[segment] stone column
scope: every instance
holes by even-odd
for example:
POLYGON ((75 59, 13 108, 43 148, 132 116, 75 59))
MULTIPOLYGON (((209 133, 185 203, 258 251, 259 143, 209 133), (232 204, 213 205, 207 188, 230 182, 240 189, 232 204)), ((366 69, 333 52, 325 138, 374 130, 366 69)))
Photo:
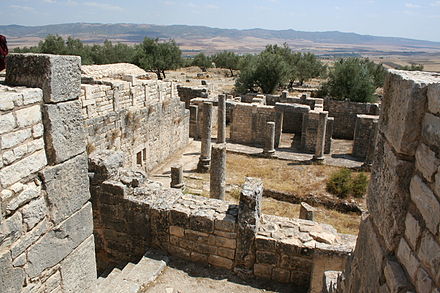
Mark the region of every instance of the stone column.
POLYGON ((173 165, 171 168, 171 180, 170 187, 172 188, 181 189, 184 187, 183 178, 183 169, 182 165, 173 165))
POLYGON ((217 131, 218 129, 217 138, 217 143, 225 143, 226 141, 226 137, 225 139, 226 133, 226 100, 225 95, 219 95, 218 98, 218 118, 217 131))
POLYGON ((263 184, 260 178, 246 178, 240 197, 238 216, 237 243, 234 271, 243 277, 252 277, 256 254, 255 243, 255 239, 260 221, 261 213, 261 205, 263 190, 263 184))
POLYGON ((274 155, 275 153, 275 147, 274 149, 275 141, 275 122, 267 122, 266 124, 266 128, 264 141, 264 145, 263 154, 266 156, 270 157, 274 155))
POLYGON ((195 139, 196 139, 199 137, 198 130, 198 106, 196 105, 191 105, 189 106, 190 114, 190 119, 189 132, 189 136, 195 139))
POLYGON ((222 200, 224 200, 225 192, 226 163, 226 144, 217 144, 212 147, 212 154, 210 174, 210 197, 222 200))
POLYGON ((313 157, 314 162, 315 161, 322 162, 324 159, 325 138, 326 130, 326 126, 327 122, 328 112, 319 112, 319 117, 317 131, 316 140, 315 153, 313 157))
POLYGON ((372 139, 369 144, 366 158, 363 166, 368 168, 372 166, 373 160, 374 158, 376 141, 378 134, 378 121, 374 121, 373 123, 372 130, 372 139))
POLYGON ((304 202, 301 202, 300 207, 300 213, 299 218, 301 219, 313 221, 314 219, 314 213, 316 210, 315 208, 304 202))
POLYGON ((204 102, 202 106, 203 111, 203 115, 201 131, 201 153, 198 164, 197 169, 199 172, 206 173, 208 172, 210 167, 211 153, 211 140, 212 112, 213 104, 210 102, 204 102))

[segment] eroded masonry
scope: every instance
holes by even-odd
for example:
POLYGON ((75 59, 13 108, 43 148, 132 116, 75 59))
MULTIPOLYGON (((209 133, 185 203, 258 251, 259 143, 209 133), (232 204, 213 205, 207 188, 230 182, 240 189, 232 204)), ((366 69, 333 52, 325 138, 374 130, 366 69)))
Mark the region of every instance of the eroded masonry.
POLYGON ((261 278, 308 288, 312 292, 437 292, 440 282, 440 187, 440 77, 426 73, 391 72, 387 78, 380 119, 378 104, 354 104, 302 97, 289 97, 286 92, 277 97, 272 95, 210 98, 206 91, 178 88, 176 83, 140 79, 132 75, 92 76, 81 72, 80 59, 76 57, 26 54, 9 56, 5 83, 0 85, 0 174, 1 196, 0 231, 0 292, 138 292, 147 281, 153 268, 162 268, 164 260, 146 257, 151 249, 192 261, 231 270, 243 278, 261 278), (223 140, 226 122, 230 123, 229 141, 263 146, 265 155, 273 156, 283 132, 301 135, 300 145, 304 152, 322 160, 331 150, 332 137, 354 138, 353 154, 368 161, 374 158, 368 201, 369 215, 365 215, 358 237, 338 233, 332 226, 313 222, 313 208, 303 203, 300 220, 262 214, 261 209, 264 188, 260 179, 247 177, 237 204, 221 200, 224 192, 224 155, 227 147, 223 140), (147 173, 188 143, 190 137, 202 138, 201 166, 212 172, 212 199, 182 192, 182 166, 174 166, 172 176, 175 188, 168 188, 148 179, 147 173), (222 144, 211 144, 211 124, 217 124, 222 144), (106 279, 98 276, 110 268, 114 268, 106 279))

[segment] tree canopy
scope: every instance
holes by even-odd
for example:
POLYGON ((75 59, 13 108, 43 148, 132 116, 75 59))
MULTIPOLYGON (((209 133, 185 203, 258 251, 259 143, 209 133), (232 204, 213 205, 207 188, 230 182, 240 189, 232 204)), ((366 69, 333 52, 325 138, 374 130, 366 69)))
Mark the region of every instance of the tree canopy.
POLYGON ((329 74, 329 78, 327 82, 323 84, 319 94, 322 96, 325 95, 329 95, 335 99, 355 101, 356 102, 371 102, 375 100, 374 93, 376 88, 383 85, 383 81, 385 73, 384 69, 381 65, 375 64, 371 61, 367 59, 357 58, 347 58, 345 59, 339 59, 334 65, 329 74))
POLYGON ((207 68, 211 68, 212 67, 212 63, 211 58, 207 56, 203 53, 198 53, 192 60, 191 65, 193 66, 197 66, 204 72, 206 72, 207 68))
POLYGON ((234 76, 233 70, 235 70, 239 69, 239 65, 240 57, 233 52, 227 51, 223 51, 212 56, 212 60, 215 64, 216 67, 229 69, 231 73, 231 76, 234 76))
POLYGON ((138 45, 134 63, 139 66, 148 71, 151 71, 157 74, 158 79, 166 78, 165 70, 177 69, 182 63, 181 49, 177 45, 174 40, 170 40, 165 42, 160 42, 156 39, 145 38, 142 44, 138 45))

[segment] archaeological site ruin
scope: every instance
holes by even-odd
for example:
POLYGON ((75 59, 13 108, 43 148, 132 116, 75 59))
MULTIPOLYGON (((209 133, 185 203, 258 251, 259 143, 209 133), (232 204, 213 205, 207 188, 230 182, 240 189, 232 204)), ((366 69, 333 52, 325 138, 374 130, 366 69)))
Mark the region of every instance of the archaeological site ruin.
MULTIPOLYGON (((10 54, 7 60, 7 72, 0 80, 0 292, 145 292, 164 270, 170 257, 230 272, 243 280, 261 280, 267 283, 280 283, 311 293, 403 292, 440 293, 440 74, 391 70, 387 73, 382 103, 361 103, 315 98, 306 93, 295 96, 284 90, 280 95, 251 94, 236 96, 216 90, 210 83, 196 87, 175 81, 146 79, 132 70, 128 73, 82 67, 80 57, 37 54, 10 54), (371 170, 371 178, 366 199, 367 207, 356 208, 361 221, 358 235, 342 234, 330 224, 315 221, 316 201, 299 200, 300 212, 296 218, 263 213, 263 198, 272 197, 284 202, 289 195, 266 189, 261 179, 243 175, 244 184, 239 189, 236 202, 227 201, 225 195, 231 189, 226 185, 227 157, 232 153, 244 154, 252 158, 287 161, 293 165, 308 164, 339 166, 371 170), (198 174, 209 174, 209 193, 202 196, 187 188, 187 165, 174 159, 190 142, 198 142, 194 168, 198 174), (153 180, 152 170, 170 163, 165 184, 153 180), (353 146, 349 156, 335 153, 337 139, 349 140, 353 146)), ((331 202, 332 208, 353 211, 351 202, 331 202)))

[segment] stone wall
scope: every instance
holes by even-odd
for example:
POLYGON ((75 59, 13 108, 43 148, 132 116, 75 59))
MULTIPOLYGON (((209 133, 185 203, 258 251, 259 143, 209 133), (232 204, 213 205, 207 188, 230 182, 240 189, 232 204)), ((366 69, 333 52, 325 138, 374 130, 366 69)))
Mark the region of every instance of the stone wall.
POLYGON ((438 292, 440 285, 440 246, 439 235, 440 213, 440 148, 440 78, 433 73, 396 71, 392 70, 388 75, 385 82, 381 116, 379 122, 379 131, 376 143, 376 154, 372 169, 372 173, 367 200, 370 215, 362 221, 354 256, 344 272, 345 281, 339 282, 336 292, 438 292))
POLYGON ((0 168, 1 202, 0 219, 0 292, 92 292, 96 279, 96 269, 91 205, 88 201, 90 197, 87 166, 87 159, 84 128, 82 122, 80 103, 78 99, 80 87, 80 57, 26 54, 11 54, 8 58, 8 69, 5 82, 10 86, 0 86, 0 168), (39 87, 27 88, 17 86, 39 87))
POLYGON ((379 105, 372 103, 359 103, 347 101, 343 101, 335 100, 327 97, 324 101, 324 110, 329 112, 329 117, 335 117, 333 135, 334 138, 350 139, 354 139, 354 133, 356 122, 356 114, 375 115, 379 115, 379 105))
POLYGON ((177 88, 177 92, 179 97, 181 101, 185 103, 185 108, 188 110, 192 99, 197 98, 208 98, 208 92, 206 88, 200 88, 186 87, 178 85, 177 88))
POLYGON ((133 260, 140 257, 147 246, 152 246, 190 261, 205 263, 235 271, 242 276, 267 278, 302 286, 316 288, 321 287, 321 280, 314 277, 315 272, 322 272, 322 255, 328 255, 335 258, 333 269, 340 269, 353 248, 354 238, 347 235, 338 234, 333 228, 310 221, 267 216, 261 214, 261 198, 263 191, 261 181, 254 179, 247 179, 242 192, 239 205, 219 200, 184 194, 180 190, 163 188, 160 184, 148 181, 141 173, 121 169, 123 154, 108 152, 92 156, 89 167, 93 173, 92 194, 94 211, 98 266, 102 270, 108 265, 133 260))
MULTIPOLYGON (((319 118, 319 111, 311 111, 303 115, 302 129, 301 136, 301 148, 304 152, 313 153, 315 152, 317 135, 318 126, 319 118)), ((334 117, 328 117, 327 121, 325 138, 325 142, 324 153, 329 154, 331 151, 334 123, 334 117)))
POLYGON ((277 110, 283 113, 283 122, 282 129, 283 133, 292 133, 300 135, 302 131, 302 127, 303 119, 304 115, 310 112, 310 106, 298 104, 276 103, 275 106, 277 110))
POLYGON ((271 106, 264 106, 255 104, 241 103, 235 103, 232 112, 232 120, 230 130, 230 138, 232 142, 247 144, 255 144, 260 145, 264 143, 266 122, 275 122, 275 146, 278 146, 280 141, 283 116, 281 112, 277 111, 275 107, 271 106))
POLYGON ((100 80, 87 80, 88 84, 82 84, 80 100, 86 129, 89 152, 111 149, 124 151, 128 156, 127 165, 132 166, 138 166, 149 171, 167 158, 177 150, 183 147, 188 143, 189 135, 189 112, 175 94, 175 85, 170 82, 140 80, 134 79, 130 82, 112 79, 100 80))
POLYGON ((375 134, 377 127, 379 116, 371 115, 357 115, 354 137, 352 155, 356 157, 362 158, 366 158, 369 152, 374 152, 374 144, 375 134))

